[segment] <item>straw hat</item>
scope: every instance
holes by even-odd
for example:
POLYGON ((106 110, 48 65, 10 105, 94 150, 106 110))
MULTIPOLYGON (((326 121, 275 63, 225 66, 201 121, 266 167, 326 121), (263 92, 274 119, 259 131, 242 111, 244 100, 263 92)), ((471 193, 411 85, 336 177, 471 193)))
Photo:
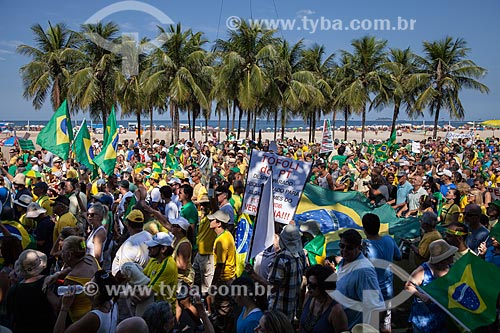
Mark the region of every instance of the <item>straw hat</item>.
POLYGON ((21 274, 26 278, 27 278, 39 275, 47 266, 47 257, 44 253, 34 250, 30 249, 22 252, 19 257, 18 261, 20 266, 19 266, 21 274))
POLYGON ((429 263, 434 264, 438 263, 452 256, 457 252, 458 248, 449 244, 443 239, 439 239, 432 242, 429 246, 430 256, 429 263))
POLYGON ((25 185, 26 183, 26 178, 24 174, 23 173, 20 173, 16 174, 12 181, 13 184, 21 185, 25 185))
POLYGON ((26 217, 29 218, 36 218, 42 214, 47 212, 45 208, 44 210, 37 202, 32 202, 27 206, 27 210, 26 217))

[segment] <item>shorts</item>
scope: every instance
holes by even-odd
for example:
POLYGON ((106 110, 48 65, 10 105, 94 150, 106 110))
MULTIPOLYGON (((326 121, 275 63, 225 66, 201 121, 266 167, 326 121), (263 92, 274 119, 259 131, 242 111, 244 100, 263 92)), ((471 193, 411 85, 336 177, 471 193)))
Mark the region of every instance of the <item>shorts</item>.
POLYGON ((214 261, 213 254, 204 255, 197 253, 194 259, 193 265, 192 266, 195 272, 194 285, 201 286, 201 290, 202 294, 207 294, 212 283, 213 278, 215 269, 214 265, 214 261))

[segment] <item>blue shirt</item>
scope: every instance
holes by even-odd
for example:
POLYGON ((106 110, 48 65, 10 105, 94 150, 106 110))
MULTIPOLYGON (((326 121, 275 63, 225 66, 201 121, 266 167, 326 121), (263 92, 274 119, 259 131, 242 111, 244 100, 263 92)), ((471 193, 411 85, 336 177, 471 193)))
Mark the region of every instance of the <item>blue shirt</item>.
POLYGON ((474 230, 472 230, 466 239, 466 244, 473 252, 477 254, 479 245, 487 239, 489 234, 489 230, 485 227, 482 224, 478 229, 474 230))
POLYGON ((371 320, 372 311, 382 311, 386 309, 378 282, 377 275, 375 269, 369 260, 361 253, 353 262, 345 263, 344 259, 340 262, 337 274, 338 278, 337 283, 337 287, 333 294, 335 300, 344 306, 346 315, 348 320, 349 331, 355 325, 363 322, 363 313, 349 308, 360 305, 371 313, 366 314, 368 320, 371 320), (362 298, 366 291, 368 297, 362 298))
MULTIPOLYGON (((394 260, 401 260, 401 253, 393 238, 389 236, 383 236, 377 240, 370 240, 366 239, 364 242, 365 254, 368 259, 379 259, 384 260, 388 263, 381 263, 388 266, 385 268, 376 267, 377 276, 380 289, 385 300, 391 299, 393 296, 393 275, 389 265, 394 260)), ((380 264, 375 266, 381 266, 380 264)))
POLYGON ((403 184, 404 185, 398 184, 397 191, 396 204, 401 204, 405 202, 409 193, 413 190, 413 186, 407 181, 403 184))
POLYGON ((495 248, 492 246, 491 246, 487 248, 487 251, 485 255, 485 261, 488 262, 489 262, 497 266, 498 267, 500 267, 500 253, 495 252, 495 248))
POLYGON ((243 315, 245 311, 245 307, 244 306, 237 320, 236 327, 237 325, 237 333, 254 333, 255 328, 259 325, 259 321, 263 314, 261 310, 257 308, 253 310, 252 311, 247 317, 243 319, 243 315))

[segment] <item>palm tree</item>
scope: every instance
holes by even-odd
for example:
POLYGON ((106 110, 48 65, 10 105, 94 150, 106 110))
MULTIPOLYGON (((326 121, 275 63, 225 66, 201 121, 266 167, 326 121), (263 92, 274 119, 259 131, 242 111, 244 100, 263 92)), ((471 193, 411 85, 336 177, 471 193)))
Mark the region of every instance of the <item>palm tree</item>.
POLYGON ((396 129, 396 122, 400 112, 400 108, 404 107, 406 113, 411 117, 421 114, 415 108, 415 100, 418 93, 418 90, 422 83, 423 75, 419 72, 419 68, 416 55, 408 48, 403 50, 399 49, 390 49, 387 61, 382 66, 388 75, 385 78, 383 93, 376 96, 373 103, 376 108, 380 108, 392 104, 393 106, 393 113, 391 129, 391 135, 396 129))
POLYGON ((314 85, 319 91, 320 95, 320 100, 316 100, 314 104, 310 109, 308 116, 310 120, 310 142, 315 142, 316 126, 316 120, 320 118, 322 111, 326 114, 332 109, 332 84, 331 80, 335 67, 334 58, 334 54, 330 54, 325 59, 325 47, 322 45, 314 44, 313 46, 307 49, 302 52, 301 67, 306 70, 312 73, 315 81, 314 85))
POLYGON ((351 44, 354 49, 353 54, 346 53, 346 56, 352 58, 352 68, 354 71, 354 79, 348 87, 342 92, 343 98, 353 109, 362 114, 362 130, 361 141, 364 142, 367 106, 371 104, 371 94, 386 94, 384 90, 383 79, 384 73, 382 69, 382 65, 386 60, 385 48, 388 41, 382 40, 376 40, 375 37, 366 36, 360 39, 353 40, 351 44))
POLYGON ((118 55, 109 50, 104 48, 101 42, 92 37, 97 35, 111 45, 118 40, 117 38, 119 30, 118 26, 112 22, 104 24, 100 22, 96 24, 86 24, 81 27, 81 33, 85 38, 80 48, 85 56, 80 59, 79 64, 79 68, 72 77, 69 89, 69 93, 76 107, 83 110, 88 110, 93 119, 101 119, 104 125, 106 124, 107 118, 113 106, 116 106, 116 102, 118 98, 118 89, 124 78, 120 65, 121 60, 118 55))
POLYGON ((74 68, 73 67, 76 61, 81 55, 80 51, 74 47, 78 45, 79 38, 78 34, 68 29, 63 23, 59 23, 54 26, 49 22, 49 28, 45 32, 40 24, 36 24, 31 27, 33 33, 36 46, 31 46, 22 44, 17 47, 17 52, 32 58, 31 62, 21 67, 20 70, 24 88, 23 96, 27 99, 31 99, 35 109, 41 109, 49 92, 53 109, 56 110, 67 96, 67 84, 74 68))
POLYGON ((417 109, 421 109, 427 107, 432 115, 434 115, 434 124, 433 137, 436 138, 437 134, 437 127, 441 109, 445 109, 450 113, 450 117, 462 119, 464 115, 464 108, 459 97, 459 92, 464 88, 478 90, 482 93, 488 93, 490 88, 476 80, 485 76, 487 70, 478 66, 471 60, 466 58, 470 49, 466 47, 466 41, 460 38, 454 39, 451 37, 447 37, 439 41, 429 42, 423 42, 425 57, 420 59, 422 63, 424 75, 424 89, 418 97, 416 104, 417 109))
POLYGON ((352 113, 353 109, 350 103, 349 96, 343 93, 345 90, 352 85, 355 80, 355 72, 353 68, 353 56, 347 52, 343 52, 339 60, 339 64, 333 75, 333 90, 332 94, 334 111, 342 111, 344 118, 344 141, 347 141, 348 124, 348 120, 352 113))
MULTIPOLYGON (((222 91, 223 87, 227 87, 227 97, 233 101, 233 111, 237 106, 239 110, 238 129, 238 140, 240 136, 242 115, 245 111, 249 116, 258 109, 259 101, 262 97, 269 82, 263 67, 263 60, 275 57, 275 51, 274 46, 278 40, 274 37, 274 30, 264 30, 256 25, 250 26, 243 20, 241 20, 242 24, 237 29, 229 32, 229 38, 225 40, 218 39, 213 50, 222 56, 222 63, 216 85, 220 85, 215 90, 222 91)), ((247 124, 248 129, 251 124, 247 124)))
POLYGON ((183 108, 188 110, 191 102, 195 101, 203 108, 210 109, 207 97, 195 77, 198 70, 202 69, 203 65, 206 60, 206 51, 202 49, 203 41, 201 32, 193 33, 191 29, 183 31, 181 24, 171 25, 166 29, 159 27, 160 35, 167 36, 161 49, 156 50, 152 55, 154 57, 151 74, 146 83, 146 90, 150 93, 159 96, 158 100, 161 100, 162 105, 157 106, 166 108, 166 103, 169 103, 173 126, 172 139, 176 143, 179 139, 180 126, 179 121, 179 110, 183 108))

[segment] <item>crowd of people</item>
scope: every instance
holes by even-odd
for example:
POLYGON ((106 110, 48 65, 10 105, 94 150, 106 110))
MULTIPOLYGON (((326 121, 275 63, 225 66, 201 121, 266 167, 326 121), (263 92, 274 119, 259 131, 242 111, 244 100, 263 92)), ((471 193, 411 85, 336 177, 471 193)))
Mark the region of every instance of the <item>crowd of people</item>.
MULTIPOLYGON (((406 254, 390 236, 380 234, 381 219, 375 214, 366 214, 361 218, 366 239, 355 229, 341 230, 339 243, 340 253, 327 257, 325 252, 312 255, 307 250, 307 242, 321 234, 319 222, 311 220, 299 225, 293 221, 286 225, 275 223, 274 244, 249 263, 241 262, 235 244, 251 150, 259 149, 313 164, 307 182, 334 191, 359 191, 373 207, 391 205, 399 218, 419 217, 422 235, 418 240, 403 240, 418 264, 404 287, 414 295, 409 321, 415 332, 446 332, 452 324, 445 313, 416 288, 446 274, 450 266, 468 251, 500 267, 500 227, 497 223, 500 211, 500 148, 498 139, 449 141, 428 139, 420 142, 417 150, 406 138, 383 160, 367 153, 366 145, 336 140, 332 151, 321 153, 321 146, 293 138, 282 141, 227 140, 219 143, 214 138, 206 142, 184 140, 168 146, 164 140, 125 140, 118 145, 115 171, 107 176, 97 176, 94 170, 69 158, 65 161, 46 150, 30 152, 12 148, 9 156, 2 156, 0 184, 0 216, 2 267, 0 274, 0 324, 16 332, 333 332, 357 331, 391 332, 393 324, 391 305, 394 289, 390 263, 401 260, 406 254), (384 267, 373 263, 378 260, 386 263, 384 267), (258 293, 259 287, 265 287, 266 293, 258 293)), ((95 152, 100 151, 102 142, 95 141, 95 152)), ((493 332, 499 320, 487 328, 493 332)))

